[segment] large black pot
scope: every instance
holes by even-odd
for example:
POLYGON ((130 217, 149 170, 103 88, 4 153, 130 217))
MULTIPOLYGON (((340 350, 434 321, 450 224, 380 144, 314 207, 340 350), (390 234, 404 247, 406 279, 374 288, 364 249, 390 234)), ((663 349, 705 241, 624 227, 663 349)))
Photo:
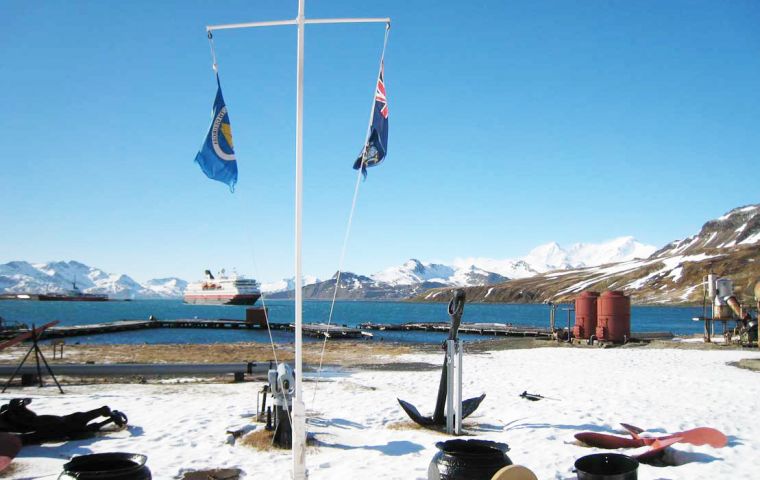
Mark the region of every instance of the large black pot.
POLYGON ((603 453, 601 454, 594 454, 582 457, 575 462, 575 467, 578 480, 636 480, 639 463, 636 459, 626 455, 610 453, 610 454, 603 453))
POLYGON ((64 479, 97 480, 105 479, 110 480, 151 480, 152 476, 150 470, 145 464, 147 459, 146 455, 117 452, 85 455, 74 457, 64 465, 64 470, 59 478, 64 479))
POLYGON ((436 443, 439 452, 434 456, 429 465, 428 472, 428 480, 490 480, 495 473, 505 466, 513 464, 506 453, 509 449, 507 444, 481 440, 465 440, 455 439, 436 443))

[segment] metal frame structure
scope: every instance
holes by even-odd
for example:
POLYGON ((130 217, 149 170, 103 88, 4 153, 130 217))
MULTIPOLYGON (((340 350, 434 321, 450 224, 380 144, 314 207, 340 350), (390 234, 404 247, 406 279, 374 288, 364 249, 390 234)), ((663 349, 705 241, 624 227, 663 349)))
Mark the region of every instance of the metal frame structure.
POLYGON ((303 203, 302 199, 303 183, 303 95, 304 73, 304 28, 306 24, 377 23, 390 24, 390 18, 342 18, 306 19, 304 13, 305 0, 298 0, 298 14, 296 19, 271 21, 238 23, 206 26, 206 30, 210 35, 213 31, 234 29, 293 25, 297 25, 297 59, 296 140, 295 197, 295 339, 295 356, 294 367, 296 375, 292 417, 293 433, 293 478, 297 480, 306 479, 305 454, 306 433, 305 426, 305 405, 303 400, 302 379, 302 307, 303 303, 302 292, 303 285, 302 272, 302 213, 303 203))

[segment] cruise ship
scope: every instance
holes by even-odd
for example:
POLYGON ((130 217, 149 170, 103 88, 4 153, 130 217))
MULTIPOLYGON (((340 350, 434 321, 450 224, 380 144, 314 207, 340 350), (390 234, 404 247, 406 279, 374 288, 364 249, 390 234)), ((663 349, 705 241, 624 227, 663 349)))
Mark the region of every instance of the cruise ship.
POLYGON ((199 305, 253 305, 261 296, 258 283, 253 279, 248 279, 235 275, 227 277, 222 269, 217 280, 210 271, 205 270, 205 280, 189 284, 184 293, 183 299, 185 303, 199 305))

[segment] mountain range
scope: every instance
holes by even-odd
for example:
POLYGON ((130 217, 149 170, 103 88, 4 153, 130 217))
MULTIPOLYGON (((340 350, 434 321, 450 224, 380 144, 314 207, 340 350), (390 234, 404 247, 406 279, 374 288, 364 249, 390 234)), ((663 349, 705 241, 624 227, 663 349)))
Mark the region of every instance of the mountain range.
POLYGON ((188 282, 178 278, 153 279, 141 284, 125 274, 111 274, 76 261, 60 261, 44 263, 31 263, 24 261, 14 261, 0 265, 0 292, 37 293, 62 293, 71 289, 74 285, 83 292, 107 294, 114 299, 153 298, 180 298, 188 282))
MULTIPOLYGON (((402 299, 416 296, 431 289, 451 287, 468 287, 496 285, 515 278, 530 278, 543 272, 561 269, 583 267, 647 257, 655 251, 656 247, 641 244, 632 237, 621 237, 601 244, 574 244, 566 250, 554 242, 534 248, 523 258, 502 260, 477 257, 456 260, 450 265, 438 263, 424 263, 416 259, 411 259, 401 265, 389 268, 371 275, 364 275, 348 272, 341 272, 337 299, 366 299, 383 300, 402 299)), ((333 299, 337 272, 329 280, 305 282, 304 298, 321 299, 333 299)), ((269 298, 293 298, 292 288, 269 292, 269 298)))
MULTIPOLYGON (((741 302, 753 304, 753 288, 760 278, 760 204, 737 208, 716 219, 706 222, 697 234, 670 243, 642 259, 634 259, 580 268, 573 267, 545 272, 529 277, 510 280, 494 286, 474 286, 466 289, 468 301, 491 302, 560 302, 570 300, 583 290, 621 290, 631 295, 632 301, 643 304, 700 303, 703 297, 703 278, 708 272, 733 279, 735 291, 741 302)), ((413 299, 417 301, 449 301, 451 288, 439 288, 422 293, 413 299)))
MULTIPOLYGON (((338 298, 359 299, 400 299, 412 297, 433 288, 452 286, 480 286, 498 284, 513 278, 523 278, 559 268, 580 267, 650 255, 656 248, 639 243, 631 237, 623 237, 600 244, 576 244, 565 250, 555 242, 537 247, 522 258, 501 260, 478 257, 466 259, 457 259, 450 265, 439 263, 424 263, 415 259, 370 275, 342 272, 338 298)), ((0 292, 32 293, 49 292, 64 292, 71 289, 74 283, 82 292, 107 294, 114 299, 137 298, 153 299, 181 297, 188 282, 175 277, 155 279, 140 283, 125 274, 111 274, 76 261, 60 261, 44 263, 32 263, 24 261, 14 261, 0 265, 0 292)), ((332 298, 335 282, 335 275, 324 281, 312 276, 304 277, 305 298, 332 298)), ((293 278, 272 282, 263 282, 261 289, 272 298, 288 298, 293 296, 293 278)))
MULTIPOLYGON (((348 272, 341 272, 337 299, 412 299, 418 301, 446 301, 453 288, 466 288, 469 301, 494 302, 536 302, 569 300, 583 290, 622 290, 632 295, 634 302, 645 303, 697 302, 701 300, 701 279, 708 271, 732 278, 739 293, 748 292, 760 276, 758 245, 760 241, 760 205, 751 205, 734 209, 719 218, 708 221, 697 234, 670 243, 659 249, 639 242, 632 237, 622 237, 598 244, 575 244, 566 249, 553 242, 536 247, 525 256, 515 259, 495 259, 479 257, 457 258, 451 264, 423 262, 415 259, 370 275, 348 272)), ((40 263, 15 261, 0 265, 0 292, 61 292, 71 289, 73 282, 86 293, 104 293, 114 298, 179 298, 188 283, 175 277, 150 280, 141 284, 125 274, 111 274, 75 261, 40 263)), ((331 299, 335 292, 335 274, 329 280, 305 277, 304 298, 331 299)), ((293 294, 293 278, 262 284, 262 289, 271 298, 291 298, 293 294)))

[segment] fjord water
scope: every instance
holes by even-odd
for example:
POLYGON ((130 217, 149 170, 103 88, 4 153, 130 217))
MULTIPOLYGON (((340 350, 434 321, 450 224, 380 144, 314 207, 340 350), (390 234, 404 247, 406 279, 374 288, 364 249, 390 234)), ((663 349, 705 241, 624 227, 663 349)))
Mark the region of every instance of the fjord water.
MULTIPOLYGON (((61 325, 91 324, 119 320, 147 320, 151 314, 159 319, 245 319, 245 306, 216 306, 188 305, 179 300, 136 300, 104 302, 68 302, 0 301, 0 316, 7 320, 39 325, 58 319, 61 325)), ((240 329, 173 329, 154 329, 70 338, 67 342, 122 344, 269 342, 267 331, 240 329)), ((446 304, 428 304, 397 302, 340 301, 335 304, 333 324, 353 326, 363 323, 448 322, 446 304)), ((689 334, 702 332, 702 324, 690 319, 702 314, 702 307, 668 307, 632 306, 632 332, 668 331, 677 334, 689 334)), ((492 322, 548 328, 550 307, 546 305, 504 304, 466 304, 463 322, 492 322)), ((437 332, 402 332, 374 331, 374 341, 390 341, 416 343, 425 342, 437 343, 445 339, 445 334, 437 332)), ((268 300, 266 304, 271 322, 292 323, 294 316, 294 302, 286 300, 268 300)), ((304 322, 326 322, 329 314, 330 301, 304 301, 304 322)), ((275 343, 293 342, 293 333, 273 329, 272 333, 275 343)), ((557 327, 567 326, 567 312, 559 308, 556 318, 557 327)), ((477 335, 462 335, 465 340, 474 341, 493 337, 477 335)), ((570 323, 575 322, 571 315, 570 323)))

